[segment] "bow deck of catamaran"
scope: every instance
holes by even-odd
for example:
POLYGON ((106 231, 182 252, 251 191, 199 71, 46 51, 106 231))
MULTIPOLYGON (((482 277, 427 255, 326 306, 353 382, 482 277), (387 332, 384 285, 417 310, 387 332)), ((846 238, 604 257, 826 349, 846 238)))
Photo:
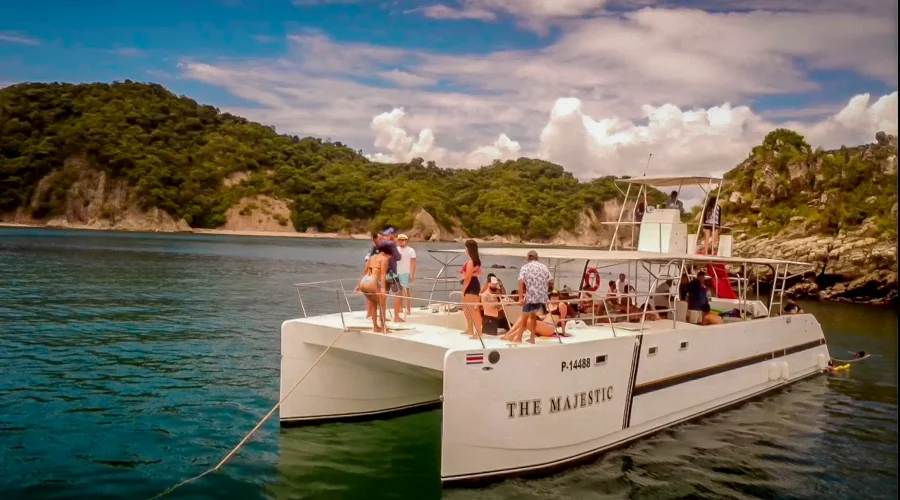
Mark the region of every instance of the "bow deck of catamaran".
MULTIPOLYGON (((602 323, 607 319, 624 319, 614 312, 584 315, 567 323, 567 337, 540 338, 535 345, 509 343, 489 334, 475 340, 465 335, 465 312, 459 299, 435 297, 439 285, 459 282, 444 274, 463 251, 431 251, 444 265, 426 297, 417 297, 405 323, 389 324, 391 334, 374 333, 364 311, 350 310, 355 283, 336 281, 297 285, 301 308, 331 303, 335 312, 285 321, 282 330, 281 395, 280 419, 283 425, 369 418, 442 406, 441 478, 446 484, 558 469, 673 425, 752 398, 823 371, 830 360, 821 327, 811 314, 778 315, 785 284, 796 270, 807 270, 807 264, 772 259, 690 254, 683 251, 687 232, 675 211, 659 210, 644 215, 637 252, 544 248, 538 250, 544 263, 583 263, 582 283, 590 266, 626 266, 632 283, 646 282, 646 292, 637 294, 639 306, 622 322, 602 323), (711 298, 712 309, 744 312, 721 325, 701 326, 686 322, 687 311, 677 292, 680 278, 693 269, 733 271, 726 277, 736 298, 711 298), (658 283, 673 279, 672 291, 666 294, 668 319, 653 319, 653 301, 658 283), (751 270, 767 269, 776 282, 767 296, 754 295, 751 270)), ((524 258, 528 248, 481 248, 481 258, 524 258)), ((521 306, 512 302, 502 305, 511 325, 521 313, 521 306)))

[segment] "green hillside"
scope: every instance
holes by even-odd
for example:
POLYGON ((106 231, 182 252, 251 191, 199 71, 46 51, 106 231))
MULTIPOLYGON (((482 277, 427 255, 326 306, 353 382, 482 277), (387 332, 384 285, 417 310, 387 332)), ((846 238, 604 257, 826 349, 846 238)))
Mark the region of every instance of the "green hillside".
POLYGON ((572 229, 585 206, 596 210, 618 194, 610 177, 582 184, 556 164, 525 158, 499 163, 476 170, 445 169, 417 158, 410 163, 386 165, 372 162, 341 143, 277 134, 273 129, 178 96, 159 85, 128 82, 108 84, 18 84, 0 90, 0 214, 26 206, 34 218, 49 218, 59 213, 83 166, 102 171, 113 179, 126 179, 133 198, 144 208, 157 207, 197 228, 215 228, 225 223, 225 211, 243 197, 262 194, 292 201, 292 219, 297 231, 313 226, 325 231, 358 229, 388 222, 405 228, 417 210, 425 208, 445 228, 457 223, 470 236, 509 234, 534 239, 550 238, 561 229, 572 229), (247 179, 233 185, 225 180, 235 173, 246 173, 247 179))
POLYGON ((801 135, 789 130, 779 129, 768 134, 762 144, 753 149, 747 159, 724 176, 732 181, 725 199, 724 214, 734 227, 745 230, 749 235, 776 234, 783 232, 830 235, 855 231, 866 225, 868 235, 883 241, 897 241, 897 143, 895 137, 880 134, 876 143, 857 147, 844 147, 834 151, 813 150, 801 135))

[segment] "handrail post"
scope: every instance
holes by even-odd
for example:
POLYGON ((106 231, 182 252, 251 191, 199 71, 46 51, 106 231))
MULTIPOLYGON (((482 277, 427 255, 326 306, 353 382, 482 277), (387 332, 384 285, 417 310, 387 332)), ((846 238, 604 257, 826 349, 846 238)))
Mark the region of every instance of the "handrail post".
POLYGON ((614 323, 610 314, 607 301, 604 298, 603 302, 604 308, 607 314, 607 318, 609 322, 609 324, 612 330, 614 338, 617 338, 617 335, 616 330, 614 326, 614 323))
MULTIPOLYGON (((352 308, 349 302, 349 298, 347 296, 346 291, 344 288, 343 284, 343 280, 339 280, 339 283, 341 287, 341 292, 343 293, 345 301, 348 307, 348 312, 352 312, 352 308)), ((342 320, 343 322, 343 318, 342 316, 342 320)))
POLYGON ((443 264, 434 280, 432 285, 432 289, 430 293, 429 300, 427 307, 430 308, 431 304, 433 300, 433 296, 436 290, 437 284, 447 266, 443 264))
MULTIPOLYGON (((340 298, 341 292, 335 291, 337 304, 339 308, 342 323, 342 327, 344 331, 347 331, 347 328, 344 316, 343 308, 340 305, 340 298)), ((344 292, 345 301, 346 299, 346 293, 344 292)), ((348 304, 348 309, 349 307, 349 302, 348 304)))
POLYGON ((622 216, 624 215, 630 191, 632 185, 630 182, 627 189, 626 188, 625 198, 623 202, 614 232, 610 245, 610 250, 615 250, 619 226, 621 225, 622 220, 622 216))

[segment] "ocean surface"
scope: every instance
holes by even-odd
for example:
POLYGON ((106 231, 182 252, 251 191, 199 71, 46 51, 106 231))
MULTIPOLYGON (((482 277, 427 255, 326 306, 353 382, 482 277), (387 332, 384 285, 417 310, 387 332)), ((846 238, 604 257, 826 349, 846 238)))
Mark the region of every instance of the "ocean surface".
MULTIPOLYGON (((358 277, 367 242, 357 241, 113 233, 0 228, 0 498, 147 498, 216 464, 278 400, 280 323, 301 314, 292 283, 358 277)), ((280 430, 276 415, 223 469, 173 492, 168 498, 256 498, 645 499, 705 498, 738 499, 894 499, 898 498, 897 312, 856 306, 811 303, 802 305, 822 322, 833 357, 849 357, 851 351, 866 350, 874 357, 854 365, 848 374, 815 378, 738 408, 672 429, 583 466, 541 479, 505 481, 485 488, 441 490, 439 483, 440 411, 381 421, 280 430)), ((419 244, 420 277, 435 273, 440 266, 425 250, 442 246, 419 244)), ((310 313, 336 306, 329 293, 305 299, 310 313)), ((502 271, 500 277, 514 283, 515 271, 502 271)))

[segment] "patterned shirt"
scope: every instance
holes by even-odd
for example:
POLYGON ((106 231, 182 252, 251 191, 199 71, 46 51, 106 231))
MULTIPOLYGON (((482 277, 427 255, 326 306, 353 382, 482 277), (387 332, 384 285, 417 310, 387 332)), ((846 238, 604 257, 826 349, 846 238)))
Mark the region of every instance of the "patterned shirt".
POLYGON ((548 294, 548 288, 551 277, 549 269, 543 264, 537 261, 531 261, 521 267, 519 275, 519 280, 525 284, 525 304, 545 304, 549 301, 548 294))

